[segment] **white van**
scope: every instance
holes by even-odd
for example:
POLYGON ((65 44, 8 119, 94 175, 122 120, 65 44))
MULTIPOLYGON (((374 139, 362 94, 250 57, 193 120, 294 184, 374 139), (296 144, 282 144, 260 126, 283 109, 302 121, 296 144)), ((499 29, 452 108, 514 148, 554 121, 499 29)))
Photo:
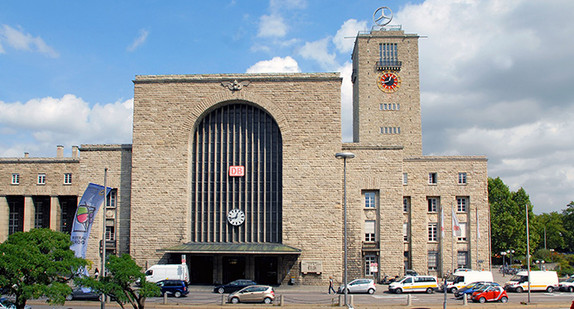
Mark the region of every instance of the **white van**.
POLYGON ((394 282, 389 285, 389 291, 399 294, 405 292, 419 292, 434 293, 438 288, 437 278, 433 276, 406 276, 394 282))
MULTIPOLYGON (((559 288, 559 282, 558 277, 556 271, 530 271, 530 287, 531 291, 546 291, 550 293, 559 288)), ((528 271, 520 271, 508 281, 505 285, 505 289, 511 291, 515 291, 520 293, 528 289, 528 271)))
POLYGON ((182 280, 187 283, 189 283, 189 272, 187 264, 158 264, 150 267, 145 273, 146 277, 146 281, 151 282, 156 282, 167 279, 172 280, 182 280))
POLYGON ((488 271, 482 271, 464 270, 462 271, 456 271, 452 276, 451 280, 447 280, 447 291, 450 292, 455 293, 460 289, 468 284, 480 281, 489 282, 493 282, 493 276, 492 272, 488 271))

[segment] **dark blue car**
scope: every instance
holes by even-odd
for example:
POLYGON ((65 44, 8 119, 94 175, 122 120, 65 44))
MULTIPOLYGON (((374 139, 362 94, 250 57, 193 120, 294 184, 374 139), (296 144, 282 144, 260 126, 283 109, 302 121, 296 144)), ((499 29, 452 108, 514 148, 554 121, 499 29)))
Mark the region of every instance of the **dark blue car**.
POLYGON ((186 284, 185 281, 179 280, 162 280, 156 283, 160 287, 162 296, 163 294, 172 295, 177 298, 187 295, 189 292, 186 284))
POLYGON ((461 298, 465 296, 469 298, 473 295, 471 294, 483 286, 499 286, 499 284, 495 282, 483 281, 478 281, 465 286, 457 291, 456 293, 455 291, 455 297, 457 298, 461 298))

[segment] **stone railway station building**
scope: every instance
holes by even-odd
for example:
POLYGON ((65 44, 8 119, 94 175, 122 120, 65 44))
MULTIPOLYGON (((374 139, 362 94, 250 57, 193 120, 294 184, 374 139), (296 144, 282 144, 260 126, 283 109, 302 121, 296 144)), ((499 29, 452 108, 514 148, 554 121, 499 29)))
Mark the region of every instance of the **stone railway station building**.
POLYGON ((316 285, 326 284, 330 276, 343 281, 345 187, 348 239, 348 279, 402 275, 407 268, 422 274, 444 275, 458 267, 490 269, 490 220, 487 189, 487 159, 483 156, 423 156, 419 80, 418 35, 404 33, 400 28, 380 29, 357 34, 353 54, 353 142, 342 143, 341 120, 341 77, 338 73, 166 75, 135 76, 134 85, 133 144, 120 145, 84 145, 73 147, 71 157, 65 157, 63 147, 58 145, 56 158, 30 157, 0 158, 0 241, 4 241, 11 233, 44 227, 69 233, 78 202, 89 182, 103 184, 105 168, 107 185, 113 188, 105 208, 100 210, 92 228, 87 257, 99 265, 99 245, 105 224, 107 254, 131 254, 142 267, 160 263, 188 263, 191 283, 212 284, 246 277, 267 284, 285 283, 293 277, 299 284, 316 285), (339 152, 351 152, 356 156, 342 161, 334 157, 339 152), (460 224, 461 234, 453 236, 453 213, 460 224))

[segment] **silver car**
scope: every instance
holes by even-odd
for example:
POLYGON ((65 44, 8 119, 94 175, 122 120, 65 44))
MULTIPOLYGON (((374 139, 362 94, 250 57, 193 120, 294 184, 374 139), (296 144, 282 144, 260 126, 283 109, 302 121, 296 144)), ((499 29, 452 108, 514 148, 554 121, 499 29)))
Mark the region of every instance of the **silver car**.
MULTIPOLYGON (((356 279, 348 283, 348 288, 347 289, 348 293, 365 293, 372 294, 376 292, 376 287, 373 279, 356 279)), ((344 285, 341 285, 338 290, 338 293, 344 293, 345 289, 344 285)))
POLYGON ((275 298, 275 294, 273 289, 271 286, 261 285, 252 285, 232 293, 228 297, 228 302, 235 304, 242 302, 262 302, 266 304, 271 304, 275 298))

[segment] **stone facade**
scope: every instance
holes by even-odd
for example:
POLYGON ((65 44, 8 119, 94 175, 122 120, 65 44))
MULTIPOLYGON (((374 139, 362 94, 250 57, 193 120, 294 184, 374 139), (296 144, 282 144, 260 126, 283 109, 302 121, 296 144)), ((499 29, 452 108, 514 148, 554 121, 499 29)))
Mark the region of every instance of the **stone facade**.
POLYGON ((336 73, 161 75, 136 76, 134 83, 133 143, 129 145, 83 145, 74 149, 72 158, 64 158, 60 147, 56 159, 6 158, 0 160, 0 218, 22 218, 23 224, 5 219, 0 220, 0 241, 5 240, 15 226, 25 231, 34 227, 34 196, 48 196, 51 202, 49 228, 61 229, 60 196, 68 196, 77 203, 89 182, 102 184, 105 170, 107 185, 115 189, 114 202, 95 220, 86 257, 98 264, 98 241, 102 238, 104 214, 111 237, 106 244, 110 254, 129 253, 144 267, 159 263, 180 263, 183 254, 189 264, 193 283, 212 283, 245 277, 268 283, 285 283, 292 278, 301 284, 324 285, 330 276, 343 281, 345 212, 347 220, 348 279, 402 275, 406 267, 423 274, 444 275, 459 266, 490 269, 490 229, 487 187, 487 159, 482 156, 423 156, 418 65, 418 37, 399 30, 382 30, 358 34, 353 53, 353 143, 341 143, 341 77, 336 73), (381 74, 388 71, 401 77, 399 87, 391 92, 380 91, 381 74), (227 212, 233 208, 242 210, 246 219, 235 226, 227 222, 227 212), (464 234, 453 239, 452 212, 464 226, 464 234), (231 164, 245 167, 245 174, 234 178, 226 171, 231 164), (69 184, 51 180, 64 177, 64 173, 73 173, 73 182, 69 184), (345 161, 335 158, 338 152, 351 152, 356 156, 345 161), (270 120, 245 120, 251 113, 267 115, 270 120), (267 135, 269 123, 278 128, 279 135, 267 135), (47 184, 35 183, 39 173, 46 173, 47 184), (20 184, 10 184, 13 173, 20 174, 20 184), (271 185, 279 199, 266 193, 271 185), (280 175, 279 180, 271 182, 267 175, 280 175), (377 272, 372 274, 371 263, 378 263, 377 272), (385 59, 389 49, 392 60, 385 59), (261 182, 252 181, 263 174, 261 182), (23 210, 21 215, 10 209, 23 210))

